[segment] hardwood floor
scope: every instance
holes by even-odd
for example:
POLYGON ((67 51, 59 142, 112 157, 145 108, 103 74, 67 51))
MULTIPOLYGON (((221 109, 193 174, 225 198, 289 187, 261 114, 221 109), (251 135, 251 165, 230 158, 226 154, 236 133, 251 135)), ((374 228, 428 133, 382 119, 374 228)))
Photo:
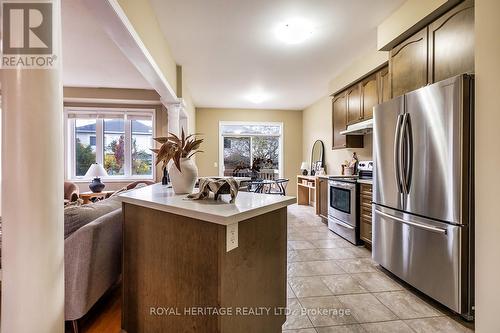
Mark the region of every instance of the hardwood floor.
MULTIPOLYGON (((121 283, 112 289, 95 304, 91 309, 88 314, 78 321, 79 329, 79 333, 121 333, 121 283)), ((71 323, 67 321, 66 326, 66 332, 72 332, 71 323)))

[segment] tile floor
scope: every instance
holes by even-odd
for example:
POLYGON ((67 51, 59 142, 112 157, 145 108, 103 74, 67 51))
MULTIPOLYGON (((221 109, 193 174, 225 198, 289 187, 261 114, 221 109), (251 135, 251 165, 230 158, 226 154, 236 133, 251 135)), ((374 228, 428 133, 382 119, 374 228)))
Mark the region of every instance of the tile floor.
POLYGON ((346 241, 329 230, 319 217, 315 216, 313 207, 293 205, 288 208, 288 307, 289 316, 283 327, 283 332, 292 333, 345 333, 372 332, 391 333, 420 332, 424 333, 451 332, 473 332, 471 324, 465 323, 441 306, 407 288, 409 287, 397 281, 384 272, 371 258, 371 252, 363 247, 357 247, 346 241))

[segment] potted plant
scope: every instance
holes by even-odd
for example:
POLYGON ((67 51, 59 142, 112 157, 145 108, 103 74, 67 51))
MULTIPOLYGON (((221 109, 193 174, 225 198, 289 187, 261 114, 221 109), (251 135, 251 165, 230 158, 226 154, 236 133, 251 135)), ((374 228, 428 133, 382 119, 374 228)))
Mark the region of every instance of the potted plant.
POLYGON ((200 151, 199 148, 204 139, 197 139, 195 134, 185 136, 184 130, 182 129, 180 138, 176 135, 170 132, 168 137, 160 137, 153 139, 162 145, 159 149, 152 149, 157 155, 157 159, 156 164, 163 163, 164 168, 168 167, 169 162, 173 161, 168 170, 174 192, 178 194, 192 193, 193 189, 198 176, 198 169, 191 157, 200 151))

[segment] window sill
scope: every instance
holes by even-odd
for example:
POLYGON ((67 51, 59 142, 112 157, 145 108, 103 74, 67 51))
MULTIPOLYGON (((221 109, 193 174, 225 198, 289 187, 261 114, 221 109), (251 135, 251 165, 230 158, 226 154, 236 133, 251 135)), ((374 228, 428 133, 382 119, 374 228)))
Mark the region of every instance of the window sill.
MULTIPOLYGON (((128 183, 136 181, 154 181, 156 180, 152 177, 135 177, 131 178, 101 178, 102 183, 128 183)), ((67 179, 67 182, 68 181, 80 184, 81 183, 87 183, 87 184, 92 182, 92 179, 81 179, 77 178, 75 179, 67 179)))

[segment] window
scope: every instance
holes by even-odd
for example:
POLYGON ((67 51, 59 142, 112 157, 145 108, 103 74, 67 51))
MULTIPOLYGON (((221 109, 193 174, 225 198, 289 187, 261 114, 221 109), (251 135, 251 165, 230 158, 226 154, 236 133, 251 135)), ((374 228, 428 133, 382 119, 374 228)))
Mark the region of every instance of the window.
POLYGON ((91 140, 92 137, 96 138, 96 119, 75 119, 74 123, 75 135, 74 148, 75 146, 75 176, 84 176, 91 164, 96 162, 96 149, 95 140, 91 140))
POLYGON ((281 177, 282 173, 282 123, 272 123, 220 122, 220 174, 226 176, 245 176, 263 179, 275 179, 281 177))
POLYGON ((152 138, 150 134, 152 130, 152 120, 132 120, 132 175, 151 175, 153 155, 150 149, 152 145, 152 138))
POLYGON ((153 110, 110 110, 66 109, 68 148, 66 150, 68 178, 73 179, 83 178, 91 164, 96 162, 102 164, 106 170, 110 179, 153 178, 153 154, 150 150, 153 146, 153 134, 154 114, 153 110))

